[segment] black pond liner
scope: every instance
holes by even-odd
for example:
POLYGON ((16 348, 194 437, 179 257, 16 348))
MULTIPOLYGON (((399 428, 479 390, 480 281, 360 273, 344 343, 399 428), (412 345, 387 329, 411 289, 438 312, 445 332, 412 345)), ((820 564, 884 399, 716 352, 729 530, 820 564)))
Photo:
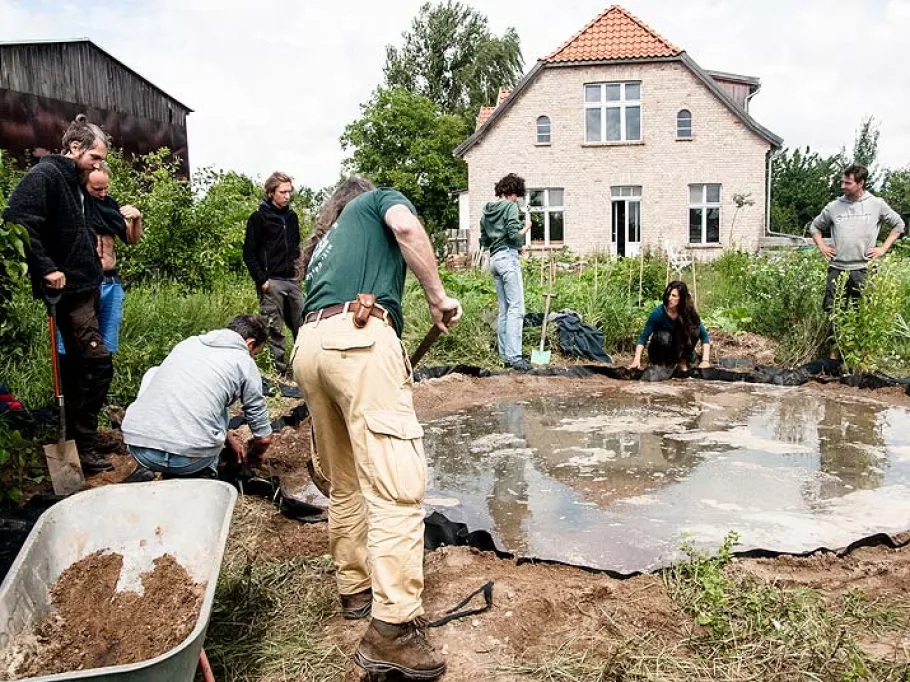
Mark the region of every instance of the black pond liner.
MULTIPOLYGON (((635 370, 613 365, 577 365, 534 369, 525 373, 534 376, 552 376, 576 378, 603 376, 618 380, 664 381, 673 378, 688 378, 717 381, 796 386, 812 381, 825 383, 834 382, 866 390, 905 385, 910 396, 910 378, 896 378, 880 373, 842 375, 839 361, 819 360, 794 369, 785 369, 755 364, 744 358, 720 358, 713 367, 682 372, 657 366, 635 370)), ((517 557, 498 548, 489 532, 484 530, 470 531, 465 524, 452 521, 438 511, 433 511, 425 520, 424 547, 431 550, 443 546, 467 546, 493 553, 498 557, 516 560, 518 565, 537 563, 568 566, 621 579, 633 577, 642 572, 624 573, 532 557, 517 557)), ((307 523, 327 521, 325 507, 311 504, 289 494, 276 476, 263 477, 247 467, 227 472, 223 479, 234 485, 244 494, 262 497, 271 500, 285 517, 307 523)), ((62 497, 40 494, 32 497, 21 510, 0 515, 0 581, 4 577, 32 527, 41 513, 62 497)), ((887 534, 879 533, 859 539, 841 550, 822 547, 800 553, 792 553, 761 549, 734 552, 733 556, 743 558, 773 558, 781 556, 805 557, 820 553, 833 553, 840 558, 862 547, 884 546, 895 550, 910 544, 910 537, 899 543, 887 534)), ((416 381, 456 374, 478 378, 517 373, 512 371, 496 372, 470 365, 418 368, 413 374, 416 381)), ((307 406, 301 402, 288 413, 272 422, 273 431, 299 426, 309 414, 307 406)), ((26 418, 29 424, 45 422, 46 417, 41 410, 37 420, 31 414, 26 418)), ((246 422, 240 414, 231 420, 229 428, 234 429, 246 422)))
MULTIPOLYGON (((813 381, 823 383, 836 382, 849 386, 864 389, 877 389, 905 385, 910 396, 910 378, 895 378, 882 373, 842 374, 841 362, 833 360, 819 360, 791 369, 755 364, 745 358, 721 358, 714 366, 702 369, 694 368, 685 372, 675 369, 658 366, 650 366, 643 370, 614 365, 582 364, 563 367, 547 367, 534 369, 521 373, 533 376, 553 376, 575 378, 602 376, 623 381, 664 381, 673 378, 687 378, 714 381, 777 385, 782 386, 798 386, 813 381)), ((436 367, 419 368, 414 371, 415 380, 419 381, 455 374, 478 378, 502 375, 517 375, 515 371, 493 371, 469 365, 452 365, 436 367)))

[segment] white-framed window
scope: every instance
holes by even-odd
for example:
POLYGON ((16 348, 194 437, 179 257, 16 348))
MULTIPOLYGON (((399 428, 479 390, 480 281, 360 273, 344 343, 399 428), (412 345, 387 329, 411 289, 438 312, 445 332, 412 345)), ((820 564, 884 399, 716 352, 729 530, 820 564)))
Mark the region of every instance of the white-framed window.
POLYGON ((615 82, 613 83, 592 83, 584 85, 585 119, 585 142, 636 142, 642 140, 641 82, 615 82))
POLYGON ((695 244, 720 243, 721 184, 691 184, 688 186, 689 192, 689 242, 695 244))
POLYGON ((561 245, 564 240, 564 188, 546 188, 544 189, 532 189, 528 191, 527 205, 532 221, 532 226, 526 237, 526 245, 531 246, 542 246, 561 245))
POLYGON ((677 139, 692 139, 692 115, 690 111, 686 109, 678 111, 677 118, 677 139))
POLYGON ((551 140, 551 124, 549 116, 542 115, 537 118, 536 125, 536 138, 537 144, 550 144, 551 140))

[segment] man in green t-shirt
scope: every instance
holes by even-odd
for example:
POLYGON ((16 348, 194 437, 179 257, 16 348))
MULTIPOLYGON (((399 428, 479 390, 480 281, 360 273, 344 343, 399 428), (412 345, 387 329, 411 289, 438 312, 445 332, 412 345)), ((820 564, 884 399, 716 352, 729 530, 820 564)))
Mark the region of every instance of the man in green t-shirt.
POLYGON ((407 265, 423 287, 434 323, 444 332, 462 316, 460 302, 447 296, 439 277, 432 246, 411 202, 395 189, 375 189, 368 181, 353 177, 341 185, 325 205, 302 256, 307 291, 303 322, 294 347, 293 369, 312 416, 314 467, 330 481, 329 536, 344 617, 352 620, 372 614, 372 621, 357 649, 354 661, 370 673, 394 671, 415 679, 434 679, 445 671, 446 663, 425 640, 422 617, 424 515, 421 504, 426 489, 427 467, 422 442, 422 429, 413 410, 411 369, 400 337, 403 325, 401 302, 407 265))

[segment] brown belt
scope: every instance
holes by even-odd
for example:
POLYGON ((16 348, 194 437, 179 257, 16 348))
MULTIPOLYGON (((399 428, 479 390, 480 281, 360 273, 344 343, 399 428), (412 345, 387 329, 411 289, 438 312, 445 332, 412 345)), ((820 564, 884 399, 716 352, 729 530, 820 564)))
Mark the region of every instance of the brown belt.
MULTIPOLYGON (((307 313, 304 318, 304 325, 322 320, 341 314, 348 312, 356 314, 360 307, 359 301, 350 301, 344 303, 338 304, 307 313)), ((370 310, 370 316, 388 321, 389 312, 378 305, 374 305, 370 310)))

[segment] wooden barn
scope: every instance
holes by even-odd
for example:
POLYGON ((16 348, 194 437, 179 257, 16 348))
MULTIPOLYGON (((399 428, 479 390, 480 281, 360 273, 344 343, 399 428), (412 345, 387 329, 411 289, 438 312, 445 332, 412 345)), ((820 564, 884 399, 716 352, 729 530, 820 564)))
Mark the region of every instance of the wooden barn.
POLYGON ((69 122, 79 113, 85 113, 91 122, 99 124, 113 139, 114 145, 127 153, 144 154, 166 146, 180 162, 182 174, 189 176, 189 161, 186 119, 192 110, 128 67, 89 39, 70 41, 52 41, 0 43, 0 149, 21 157, 59 151, 63 134, 69 122))

